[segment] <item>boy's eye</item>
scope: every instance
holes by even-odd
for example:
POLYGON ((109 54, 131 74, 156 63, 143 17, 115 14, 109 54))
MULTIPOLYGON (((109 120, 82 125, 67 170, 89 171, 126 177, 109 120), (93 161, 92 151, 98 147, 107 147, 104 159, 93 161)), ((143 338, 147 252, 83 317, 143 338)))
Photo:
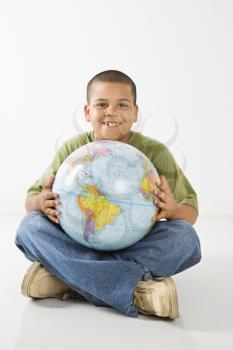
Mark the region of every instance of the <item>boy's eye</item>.
POLYGON ((120 106, 126 108, 127 106, 127 104, 121 103, 120 106))
POLYGON ((106 103, 99 103, 98 106, 105 107, 106 105, 106 103))

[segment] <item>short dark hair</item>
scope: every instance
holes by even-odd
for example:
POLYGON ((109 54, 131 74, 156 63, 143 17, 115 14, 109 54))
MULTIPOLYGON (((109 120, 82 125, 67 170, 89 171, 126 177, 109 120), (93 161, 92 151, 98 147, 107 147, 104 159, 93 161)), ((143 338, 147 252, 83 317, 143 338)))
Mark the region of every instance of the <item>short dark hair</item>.
POLYGON ((88 82, 87 87, 86 94, 88 105, 90 102, 90 93, 91 87, 94 82, 102 81, 103 82, 113 82, 124 83, 130 85, 131 87, 133 98, 133 102, 135 106, 136 104, 137 94, 136 90, 136 86, 132 79, 129 76, 122 72, 117 70, 107 70, 101 72, 96 75, 88 82))

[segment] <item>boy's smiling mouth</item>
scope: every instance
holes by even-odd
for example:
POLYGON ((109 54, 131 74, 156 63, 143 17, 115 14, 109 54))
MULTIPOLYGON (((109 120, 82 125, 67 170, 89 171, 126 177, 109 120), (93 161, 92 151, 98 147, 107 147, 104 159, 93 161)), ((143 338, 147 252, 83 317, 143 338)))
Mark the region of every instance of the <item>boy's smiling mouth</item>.
POLYGON ((122 124, 123 123, 113 122, 103 122, 102 124, 107 127, 116 127, 122 124))

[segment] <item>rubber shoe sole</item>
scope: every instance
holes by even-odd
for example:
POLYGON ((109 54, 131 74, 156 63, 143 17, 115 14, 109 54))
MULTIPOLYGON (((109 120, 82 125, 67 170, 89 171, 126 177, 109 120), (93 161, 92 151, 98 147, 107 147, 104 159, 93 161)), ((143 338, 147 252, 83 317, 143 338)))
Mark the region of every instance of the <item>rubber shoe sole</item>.
POLYGON ((138 309, 140 313, 147 315, 154 315, 162 317, 167 317, 171 319, 175 319, 179 317, 178 305, 178 301, 175 283, 171 277, 162 278, 144 281, 140 281, 136 288, 134 292, 134 304, 138 309))

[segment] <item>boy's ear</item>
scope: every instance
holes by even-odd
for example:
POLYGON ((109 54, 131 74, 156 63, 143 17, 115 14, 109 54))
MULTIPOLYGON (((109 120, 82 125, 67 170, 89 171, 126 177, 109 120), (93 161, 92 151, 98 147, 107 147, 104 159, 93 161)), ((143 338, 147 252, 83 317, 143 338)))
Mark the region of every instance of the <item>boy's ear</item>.
POLYGON ((138 105, 135 105, 134 110, 134 123, 137 122, 138 116, 138 105))
POLYGON ((85 118, 88 123, 89 122, 91 121, 90 114, 90 108, 88 104, 86 104, 85 106, 84 104, 84 108, 85 118))

